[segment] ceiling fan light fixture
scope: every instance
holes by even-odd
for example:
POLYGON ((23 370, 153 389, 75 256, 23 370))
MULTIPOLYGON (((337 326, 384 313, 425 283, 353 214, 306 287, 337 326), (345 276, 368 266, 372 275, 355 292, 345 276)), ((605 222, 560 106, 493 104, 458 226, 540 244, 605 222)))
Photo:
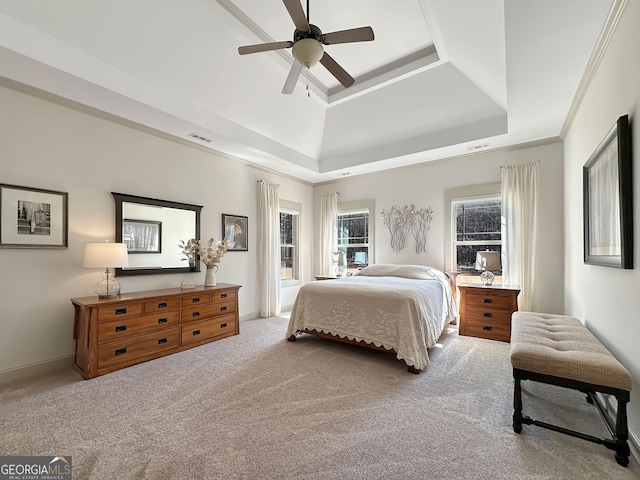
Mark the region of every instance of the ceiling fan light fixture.
POLYGON ((309 69, 315 65, 324 55, 324 50, 322 44, 318 41, 312 38, 304 38, 294 43, 292 50, 292 54, 297 61, 305 67, 309 69))

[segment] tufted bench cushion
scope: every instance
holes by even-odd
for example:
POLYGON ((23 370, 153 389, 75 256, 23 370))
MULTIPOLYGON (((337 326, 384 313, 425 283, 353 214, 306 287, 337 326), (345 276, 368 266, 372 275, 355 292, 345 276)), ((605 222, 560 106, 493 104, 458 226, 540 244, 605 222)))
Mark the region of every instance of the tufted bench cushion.
POLYGON ((579 320, 568 316, 527 312, 515 312, 512 317, 511 348, 511 361, 513 368, 599 385, 631 391, 632 377, 626 369, 579 320))
POLYGON ((529 312, 516 312, 512 315, 510 355, 514 380, 514 401, 513 428, 516 433, 521 433, 523 424, 542 427, 602 445, 614 451, 616 460, 621 466, 627 466, 629 462, 630 448, 628 444, 628 431, 626 406, 630 399, 632 377, 626 369, 579 320, 568 316, 529 312), (612 438, 603 439, 531 418, 522 413, 522 381, 535 381, 577 390, 586 394, 588 402, 596 405, 609 427, 612 438), (596 393, 616 396, 617 404, 615 423, 606 415, 596 393))

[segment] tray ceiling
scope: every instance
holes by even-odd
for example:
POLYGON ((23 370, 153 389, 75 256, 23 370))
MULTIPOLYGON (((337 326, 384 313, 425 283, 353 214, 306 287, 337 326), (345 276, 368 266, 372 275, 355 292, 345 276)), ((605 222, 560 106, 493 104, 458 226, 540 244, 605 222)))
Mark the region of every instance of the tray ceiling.
POLYGON ((310 1, 310 22, 327 32, 370 25, 377 36, 373 42, 325 46, 325 50, 357 80, 355 85, 346 90, 319 64, 303 73, 292 95, 280 94, 293 58, 290 49, 239 56, 238 46, 292 39, 294 26, 281 0, 156 0, 92 2, 81 0, 40 1, 36 0, 3 0, 0 4, 0 75, 204 146, 311 182, 316 182, 465 154, 480 149, 489 149, 558 137, 590 58, 612 8, 613 0, 482 0, 310 1))

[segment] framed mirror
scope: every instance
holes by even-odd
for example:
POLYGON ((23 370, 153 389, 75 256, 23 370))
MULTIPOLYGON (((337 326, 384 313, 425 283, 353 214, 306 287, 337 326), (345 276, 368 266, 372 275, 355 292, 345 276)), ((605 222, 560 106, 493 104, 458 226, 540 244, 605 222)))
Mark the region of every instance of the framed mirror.
POLYGON ((192 268, 183 260, 184 256, 179 245, 181 240, 185 242, 192 238, 200 239, 200 218, 202 206, 181 203, 112 192, 116 206, 115 213, 116 229, 115 242, 127 244, 129 256, 129 267, 116 269, 116 276, 146 275, 196 272, 200 271, 199 261, 192 268))

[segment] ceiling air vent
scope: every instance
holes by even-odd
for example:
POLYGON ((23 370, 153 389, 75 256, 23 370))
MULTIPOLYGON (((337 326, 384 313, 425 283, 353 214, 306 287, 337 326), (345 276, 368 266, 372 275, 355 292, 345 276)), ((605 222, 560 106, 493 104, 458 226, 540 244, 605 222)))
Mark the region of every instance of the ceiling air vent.
POLYGON ((204 142, 211 143, 212 141, 212 139, 207 138, 201 135, 191 132, 188 136, 204 142))
POLYGON ((469 146, 467 148, 468 151, 473 151, 485 148, 489 146, 491 144, 487 143, 483 143, 485 144, 481 144, 469 146))

